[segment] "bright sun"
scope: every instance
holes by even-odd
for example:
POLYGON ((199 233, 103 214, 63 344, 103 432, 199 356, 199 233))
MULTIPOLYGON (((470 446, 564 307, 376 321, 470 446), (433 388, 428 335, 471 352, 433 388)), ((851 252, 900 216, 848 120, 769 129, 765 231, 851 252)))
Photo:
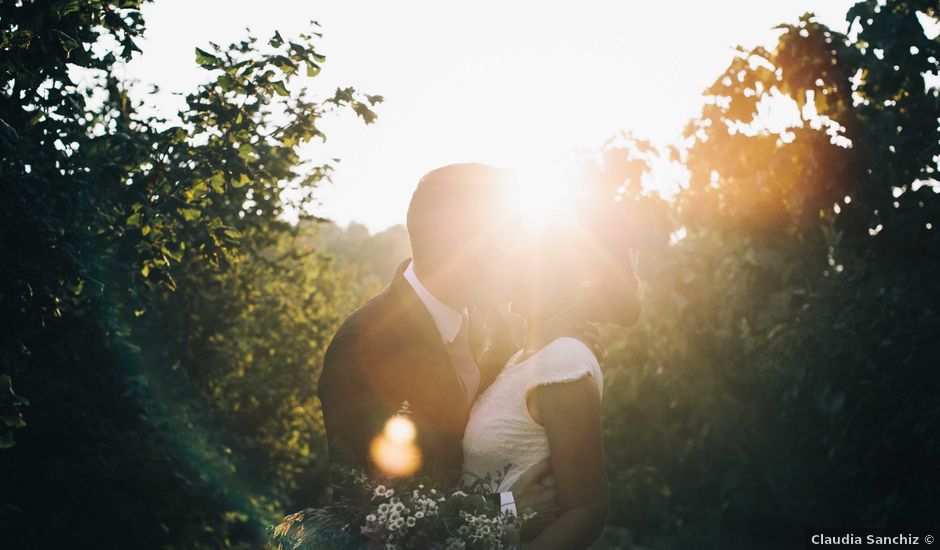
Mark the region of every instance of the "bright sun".
POLYGON ((575 197, 576 187, 572 178, 562 169, 554 169, 550 167, 521 167, 513 170, 512 191, 514 200, 524 222, 529 229, 536 230, 544 226, 549 222, 567 213, 571 202, 575 197))

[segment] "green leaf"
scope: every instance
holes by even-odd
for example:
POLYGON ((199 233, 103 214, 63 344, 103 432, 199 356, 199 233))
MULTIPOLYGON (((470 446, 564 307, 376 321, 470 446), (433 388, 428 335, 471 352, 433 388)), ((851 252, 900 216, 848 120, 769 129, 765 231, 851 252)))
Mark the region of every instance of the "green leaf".
POLYGON ((239 154, 240 158, 246 162, 252 161, 252 155, 256 154, 256 149, 250 144, 244 144, 239 147, 239 154))
POLYGON ((289 95, 289 92, 286 87, 283 81, 277 81, 272 83, 273 88, 278 95, 285 97, 289 95))
POLYGON ((80 0, 65 0, 67 1, 60 2, 56 9, 57 14, 60 18, 65 16, 71 13, 79 11, 80 7, 80 0))
MULTIPOLYGON (((0 119, 0 130, 2 130, 4 137, 11 142, 19 141, 19 135, 13 127, 9 125, 6 121, 0 119)), ((34 121, 30 121, 33 126, 38 120, 34 121)))
POLYGON ((376 120, 377 116, 367 105, 357 101, 353 101, 351 105, 354 111, 363 119, 366 124, 370 124, 376 120))
POLYGON ((138 211, 127 218, 126 222, 128 226, 133 227, 139 225, 141 216, 138 211))
MULTIPOLYGON (((162 254, 167 258, 178 262, 181 258, 181 254, 178 252, 174 252, 170 250, 167 246, 162 246, 161 249, 162 254)), ((166 264, 170 266, 170 263, 167 259, 166 264)))
POLYGON ((208 189, 208 185, 203 181, 199 181, 189 190, 187 192, 187 200, 191 201, 194 199, 201 198, 207 193, 208 189))
POLYGON ((217 172, 211 177, 210 182, 213 190, 217 193, 222 194, 224 191, 224 174, 221 172, 217 172))
POLYGON ((199 218, 201 214, 200 210, 192 208, 180 208, 178 211, 183 217, 186 221, 193 221, 199 218))
POLYGON ((6 428, 12 429, 16 429, 21 428, 26 426, 26 423, 20 413, 14 411, 3 415, 2 422, 6 428))
POLYGON ((307 71, 306 73, 308 77, 314 77, 318 75, 321 71, 321 67, 317 64, 311 61, 307 61, 307 71))
POLYGON ((238 180, 232 182, 233 187, 238 188, 245 186, 246 184, 250 182, 250 177, 246 174, 241 174, 238 180))
POLYGON ((58 38, 60 44, 66 53, 66 57, 68 57, 71 51, 78 47, 79 47, 79 43, 68 35, 58 30, 54 32, 58 35, 58 38))
POLYGON ((338 104, 353 101, 354 88, 350 87, 346 88, 337 88, 333 98, 333 101, 338 104))
POLYGON ((234 88, 235 84, 235 80, 230 76, 226 74, 222 74, 216 81, 216 84, 224 91, 229 91, 234 88))
POLYGON ((196 63, 202 66, 211 67, 219 64, 221 59, 197 47, 195 49, 196 59, 196 63))

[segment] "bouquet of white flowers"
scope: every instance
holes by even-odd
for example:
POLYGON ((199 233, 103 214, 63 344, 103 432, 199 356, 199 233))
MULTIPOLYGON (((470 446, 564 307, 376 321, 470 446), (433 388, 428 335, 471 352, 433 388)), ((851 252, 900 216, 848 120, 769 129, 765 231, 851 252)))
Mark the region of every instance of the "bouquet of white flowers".
POLYGON ((287 517, 272 531, 272 542, 275 550, 313 550, 343 548, 431 549, 448 550, 501 550, 515 547, 524 518, 501 512, 497 503, 485 494, 490 480, 483 479, 469 487, 446 489, 434 486, 427 478, 375 481, 362 474, 353 473, 343 485, 342 497, 333 505, 316 509, 309 509, 287 517))

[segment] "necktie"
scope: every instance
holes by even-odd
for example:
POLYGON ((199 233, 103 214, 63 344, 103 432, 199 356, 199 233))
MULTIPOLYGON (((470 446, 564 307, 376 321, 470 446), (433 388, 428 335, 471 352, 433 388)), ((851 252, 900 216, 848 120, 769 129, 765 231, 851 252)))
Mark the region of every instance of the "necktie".
POLYGON ((460 327, 454 341, 447 345, 447 349, 463 387, 468 407, 474 400, 480 384, 480 370, 471 353, 468 333, 469 321, 468 316, 464 312, 460 327))

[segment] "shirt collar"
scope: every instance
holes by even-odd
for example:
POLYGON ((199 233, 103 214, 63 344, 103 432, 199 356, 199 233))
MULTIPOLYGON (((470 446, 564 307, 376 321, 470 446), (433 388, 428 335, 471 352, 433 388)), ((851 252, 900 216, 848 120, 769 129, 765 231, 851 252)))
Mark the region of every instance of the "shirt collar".
POLYGON ((440 301, 420 282, 414 269, 414 262, 412 261, 405 270, 403 275, 427 309, 432 317, 443 339, 448 342, 453 342, 463 321, 466 310, 458 311, 440 301))

